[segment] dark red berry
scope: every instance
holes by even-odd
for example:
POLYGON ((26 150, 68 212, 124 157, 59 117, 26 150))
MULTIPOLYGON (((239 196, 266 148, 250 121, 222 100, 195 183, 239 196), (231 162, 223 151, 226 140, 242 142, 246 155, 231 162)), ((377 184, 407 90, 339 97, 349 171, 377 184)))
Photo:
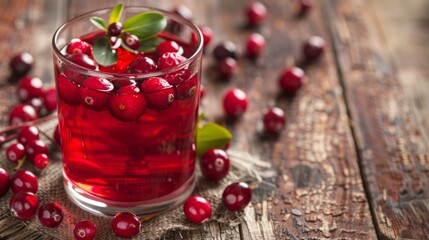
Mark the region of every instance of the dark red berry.
POLYGON ((9 63, 9 65, 12 75, 18 77, 26 75, 32 69, 34 62, 33 56, 29 53, 27 52, 22 52, 12 57, 9 63))
POLYGON ((63 75, 59 74, 56 78, 56 83, 59 99, 59 101, 63 101, 69 105, 73 105, 72 106, 80 104, 79 95, 79 85, 69 79, 63 75))
POLYGON ((175 86, 187 80, 191 77, 192 73, 190 71, 186 70, 180 70, 166 75, 165 79, 172 85, 175 86))
POLYGON ((186 60, 186 58, 176 53, 164 53, 158 60, 158 65, 159 69, 163 70, 178 65, 186 60))
POLYGON ((265 5, 260 2, 254 2, 247 6, 246 13, 249 25, 257 25, 263 22, 266 18, 267 14, 267 10, 265 6, 265 5))
POLYGON ((108 27, 108 34, 111 36, 118 36, 122 33, 123 27, 122 23, 120 22, 113 22, 115 23, 111 23, 108 27))
MULTIPOLYGON (((139 93, 122 93, 118 92, 117 94, 113 95, 109 102, 109 111, 111 115, 118 119, 122 121, 134 121, 141 117, 144 113, 147 107, 147 102, 143 94, 139 93)), ((135 86, 126 86, 123 88, 134 88, 139 89, 135 86)))
POLYGON ((44 92, 43 99, 43 104, 48 112, 51 112, 56 110, 57 106, 57 98, 56 89, 53 87, 48 89, 44 92))
POLYGON ((123 36, 122 35, 122 40, 125 45, 129 48, 133 50, 138 50, 138 49, 140 46, 140 41, 138 37, 132 34, 127 34, 123 36))
POLYGON ((71 40, 70 43, 67 48, 67 53, 74 55, 83 54, 90 56, 92 55, 92 46, 88 43, 77 38, 75 38, 71 40))
POLYGON ((203 47, 205 47, 212 42, 214 35, 213 31, 210 27, 206 26, 200 26, 200 28, 203 38, 203 47))
POLYGON ((228 174, 230 166, 230 161, 229 157, 225 151, 221 149, 210 149, 203 154, 200 159, 200 167, 203 174, 206 178, 213 180, 220 180, 222 179, 228 174))
POLYGON ((125 86, 136 86, 137 84, 138 83, 134 80, 130 79, 117 79, 111 82, 113 83, 115 89, 119 89, 125 86))
POLYGON ((313 60, 317 58, 323 53, 326 46, 324 39, 318 36, 311 36, 304 45, 303 48, 303 53, 307 61, 308 60, 313 60))
POLYGON ((173 103, 174 99, 174 90, 172 86, 164 79, 156 77, 145 80, 142 84, 141 87, 144 93, 148 103, 148 107, 152 109, 161 110, 165 109, 173 103))
POLYGON ((83 105, 92 110, 97 111, 103 110, 106 106, 111 97, 109 93, 113 91, 114 86, 111 82, 104 78, 95 77, 91 77, 82 82, 82 86, 79 90, 79 93, 82 105, 83 105))
POLYGON ((46 203, 39 207, 38 216, 40 223, 41 223, 45 226, 51 228, 58 227, 56 226, 60 225, 63 220, 63 211, 61 207, 61 206, 56 203, 46 203))
POLYGON ((10 184, 10 189, 15 193, 22 192, 20 191, 36 193, 38 189, 38 180, 36 176, 31 172, 26 170, 19 170, 11 177, 10 184))
POLYGON ((1 197, 7 193, 9 189, 9 176, 8 172, 4 169, 0 167, 0 197, 1 197))
POLYGON ((18 99, 22 102, 27 102, 32 99, 34 98, 38 98, 43 96, 43 83, 39 78, 35 77, 23 77, 19 82, 17 90, 18 99))
POLYGON ((241 90, 237 88, 233 88, 229 90, 228 90, 225 95, 223 100, 223 104, 225 112, 229 117, 233 117, 233 118, 241 116, 246 110, 248 106, 248 99, 245 93, 241 90))
POLYGON ((69 57, 69 59, 74 63, 81 66, 89 69, 94 70, 96 69, 96 64, 88 55, 84 54, 75 54, 69 57))
POLYGON ((183 54, 183 49, 177 42, 173 41, 165 41, 163 42, 157 46, 156 51, 158 55, 158 56, 162 56, 164 54, 169 52, 174 53, 176 53, 180 55, 183 54))
POLYGON ((42 169, 46 168, 49 163, 49 159, 47 155, 43 153, 38 153, 40 154, 35 155, 34 160, 33 159, 34 164, 38 169, 42 169))
POLYGON ((265 39, 261 34, 257 33, 252 33, 248 38, 246 44, 246 52, 248 56, 252 57, 256 57, 258 56, 264 51, 266 43, 265 44, 265 39))
POLYGON ((96 234, 97 230, 96 231, 96 226, 93 222, 86 220, 82 220, 75 225, 73 230, 73 234, 76 240, 91 240, 95 239, 96 234))
POLYGON ((17 138, 18 142, 23 144, 24 146, 28 144, 30 142, 34 140, 39 139, 39 135, 40 133, 39 129, 35 126, 24 126, 19 132, 17 138))
POLYGON ((60 146, 61 146, 61 140, 60 136, 59 125, 57 124, 55 128, 55 130, 53 136, 54 139, 56 143, 60 146))
POLYGON ((137 217, 137 216, 132 213, 128 212, 120 212, 113 217, 112 221, 111 226, 115 234, 120 237, 129 238, 133 237, 139 234, 140 231, 141 223, 137 217))
POLYGON ((194 76, 176 86, 176 93, 177 99, 187 99, 193 97, 197 92, 199 83, 199 79, 197 75, 194 75, 194 76))
POLYGON ((264 114, 263 120, 264 128, 264 132, 268 134, 278 134, 284 127, 286 122, 286 118, 285 114, 283 110, 277 107, 273 107, 267 109, 264 114))
POLYGON ((184 205, 183 210, 188 220, 192 222, 197 224, 201 224, 208 221, 210 219, 212 212, 210 203, 204 198, 199 196, 191 196, 185 201, 184 205))
POLYGON ((290 94, 296 93, 301 87, 303 83, 305 77, 305 73, 304 72, 301 68, 296 67, 292 67, 283 71, 280 76, 279 81, 280 86, 283 90, 285 93, 290 94))
POLYGON ((37 113, 35 109, 35 108, 30 105, 24 104, 20 104, 15 107, 12 110, 9 115, 9 124, 13 125, 18 124, 25 122, 32 121, 36 119, 37 119, 37 113))
POLYGON ((6 156, 8 160, 14 163, 16 163, 25 156, 25 148, 23 144, 19 143, 14 143, 7 148, 6 152, 6 156))
POLYGON ((16 217, 17 219, 25 221, 31 219, 36 213, 38 208, 39 202, 38 198, 37 197, 34 193, 30 192, 21 191, 13 195, 9 203, 9 208, 11 212, 12 216, 16 217))
POLYGON ((299 13, 303 15, 307 13, 313 6, 313 0, 299 0, 299 13))
POLYGON ((222 202, 223 204, 228 210, 233 211, 239 211, 243 209, 250 203, 252 196, 252 191, 249 186, 249 185, 243 182, 235 182, 226 187, 223 192, 222 197, 222 202))
POLYGON ((130 67, 130 71, 133 73, 148 73, 153 72, 157 70, 157 66, 155 62, 150 58, 145 56, 139 56, 131 63, 130 67))
MULTIPOLYGON (((171 11, 175 14, 187 20, 192 21, 193 17, 193 14, 191 10, 185 6, 184 5, 180 5, 171 11)), ((173 33, 180 33, 182 30, 182 26, 179 22, 172 20, 170 20, 167 27, 168 30, 173 33)))
POLYGON ((236 59, 237 58, 236 53, 236 46, 233 42, 229 41, 224 41, 216 46, 213 51, 213 56, 219 61, 225 59, 229 57, 236 59))
POLYGON ((225 59, 219 61, 219 71, 222 77, 229 78, 233 76, 237 71, 238 70, 238 66, 237 61, 233 58, 229 57, 225 59))
POLYGON ((42 98, 32 98, 31 100, 26 103, 31 106, 35 109, 35 110, 38 115, 42 110, 43 106, 43 102, 42 98))
POLYGON ((30 142, 25 146, 27 158, 28 159, 32 162, 34 162, 34 159, 36 155, 41 153, 46 154, 48 153, 48 149, 43 141, 39 140, 34 140, 30 142))
POLYGON ((121 46, 122 42, 122 38, 121 38, 117 36, 111 36, 109 39, 111 48, 113 49, 117 49, 121 46))

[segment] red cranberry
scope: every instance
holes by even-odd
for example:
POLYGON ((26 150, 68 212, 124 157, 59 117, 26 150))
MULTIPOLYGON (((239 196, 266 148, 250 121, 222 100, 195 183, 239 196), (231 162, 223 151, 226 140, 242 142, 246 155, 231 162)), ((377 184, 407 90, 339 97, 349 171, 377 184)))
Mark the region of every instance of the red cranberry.
POLYGON ((59 74, 56 78, 56 84, 58 92, 59 100, 64 102, 72 106, 80 104, 79 97, 78 98, 79 89, 79 85, 72 81, 63 75, 59 74))
POLYGON ((122 23, 120 22, 113 22, 115 23, 111 23, 108 27, 108 34, 111 36, 118 36, 122 33, 123 27, 122 23))
POLYGON ((81 84, 86 78, 87 77, 83 74, 79 73, 74 70, 68 68, 64 68, 63 73, 63 75, 67 78, 72 82, 75 84, 81 84))
POLYGON ((299 13, 303 15, 307 13, 313 6, 313 0, 299 0, 299 13))
POLYGON ((318 36, 311 36, 304 45, 303 48, 303 52, 306 59, 307 60, 313 60, 317 58, 323 53, 326 46, 324 39, 318 36))
POLYGON ((33 56, 30 53, 26 52, 22 52, 12 57, 9 63, 10 71, 11 69, 12 75, 13 75, 18 77, 26 75, 32 69, 34 62, 33 56))
POLYGON ((282 72, 279 79, 279 83, 284 92, 288 94, 292 94, 296 92, 300 89, 303 83, 305 76, 305 75, 304 71, 300 68, 296 67, 292 67, 287 69, 282 72))
POLYGON ((140 41, 138 37, 132 34, 127 34, 123 36, 122 35, 122 40, 125 45, 129 48, 133 50, 138 50, 138 49, 140 46, 140 41))
POLYGON ((94 70, 96 69, 96 64, 88 55, 84 54, 75 54, 71 56, 70 57, 69 59, 74 63, 81 66, 89 69, 94 70))
POLYGON ((37 119, 37 113, 35 109, 35 108, 30 105, 24 104, 20 104, 15 107, 12 110, 9 115, 9 124, 13 125, 18 124, 25 122, 32 121, 36 119, 37 119))
POLYGON ((76 240, 91 240, 95 239, 96 233, 96 226, 93 222, 86 220, 82 220, 75 225, 73 230, 73 234, 76 240))
POLYGON ((111 226, 115 234, 120 237, 129 238, 133 237, 139 234, 140 230, 141 224, 137 216, 132 213, 126 212, 120 212, 113 217, 112 221, 111 226))
POLYGON ((140 88, 136 87, 138 86, 132 85, 127 85, 129 86, 124 86, 118 89, 117 92, 119 94, 125 94, 134 93, 138 93, 140 92, 140 88))
POLYGON ((35 109, 37 114, 39 114, 42 110, 43 106, 43 102, 42 98, 33 98, 28 102, 26 103, 31 106, 35 109))
POLYGON ((252 192, 250 188, 247 183, 241 182, 235 182, 226 187, 222 195, 222 202, 223 204, 228 210, 233 211, 239 211, 243 209, 250 203, 252 196, 252 192))
POLYGON ((139 56, 131 63, 130 67, 130 71, 134 73, 148 73, 153 72, 157 70, 157 66, 155 62, 150 58, 145 56, 139 56))
POLYGON ((266 43, 265 44, 265 39, 261 34, 257 33, 253 33, 247 38, 246 49, 247 55, 251 57, 256 57, 258 56, 264 51, 266 43))
POLYGON ((104 78, 90 77, 83 82, 82 86, 79 90, 80 97, 82 105, 83 105, 92 110, 97 111, 103 110, 111 97, 109 93, 113 91, 114 86, 111 82, 104 78))
POLYGON ((180 55, 183 54, 183 49, 177 42, 173 41, 165 41, 158 45, 156 49, 158 56, 162 56, 164 54, 169 52, 174 53, 176 53, 180 55))
POLYGON ((134 80, 128 79, 117 79, 113 81, 112 80, 113 86, 114 84, 115 89, 119 89, 123 87, 124 86, 136 86, 137 84, 138 83, 134 80))
POLYGON ((67 53, 74 55, 80 54, 84 54, 89 56, 92 55, 92 46, 88 43, 78 38, 75 38, 71 40, 70 43, 67 48, 67 53))
POLYGON ((237 58, 236 53, 236 46, 233 42, 229 41, 224 41, 216 46, 213 51, 213 56, 219 61, 225 59, 229 57, 236 59, 237 58))
POLYGON ((230 166, 230 161, 229 157, 225 151, 221 149, 210 149, 203 154, 200 159, 200 167, 204 176, 209 179, 214 180, 220 180, 222 179, 228 174, 230 166))
POLYGON ((222 76, 228 78, 232 77, 237 71, 238 70, 238 66, 237 61, 233 58, 229 57, 225 59, 224 59, 219 62, 219 71, 222 76))
MULTIPOLYGON (((193 17, 193 14, 191 10, 185 6, 184 5, 180 5, 171 11, 175 14, 187 20, 192 21, 193 17)), ((170 21, 169 22, 167 28, 170 32, 175 33, 180 33, 182 30, 182 26, 179 22, 172 20, 170 21)))
POLYGON ((61 146, 61 140, 60 136, 59 125, 57 124, 55 128, 54 134, 53 137, 56 143, 60 146, 61 146))
POLYGON ((274 107, 267 109, 264 114, 263 120, 264 128, 265 133, 270 134, 278 134, 283 128, 286 122, 286 118, 285 114, 283 110, 277 107, 274 107))
POLYGON ((199 79, 197 75, 194 75, 194 76, 176 86, 176 93, 177 99, 187 99, 193 97, 197 91, 199 83, 199 79))
POLYGON ((204 48, 209 44, 212 42, 214 35, 213 31, 210 27, 206 26, 201 26, 200 29, 202 33, 203 39, 203 46, 204 48))
MULTIPOLYGON (((134 121, 141 117, 144 113, 147 107, 147 102, 143 94, 139 93, 121 93, 119 92, 110 99, 109 104, 109 111, 111 115, 118 119, 122 121, 134 121)), ((122 88, 134 88, 139 89, 135 86, 126 86, 122 88)))
POLYGON ((174 86, 178 85, 183 82, 187 80, 191 77, 192 73, 190 71, 186 70, 181 70, 168 74, 167 74, 165 78, 170 84, 174 86))
POLYGON ((254 2, 249 5, 248 4, 247 10, 246 12, 248 21, 250 25, 257 25, 263 22, 266 18, 267 14, 267 10, 265 6, 265 5, 260 2, 254 2))
POLYGON ((173 67, 178 65, 186 60, 186 58, 176 53, 164 53, 158 60, 158 65, 159 69, 163 70, 168 68, 173 67))
POLYGON ((35 156, 33 161, 35 166, 39 169, 43 169, 46 168, 49 163, 49 159, 47 155, 43 153, 40 153, 35 156))
POLYGON ((0 167, 0 197, 1 197, 7 193, 9 189, 9 176, 8 172, 4 169, 0 167))
POLYGON ((38 197, 34 194, 35 193, 22 191, 15 194, 14 195, 11 199, 9 203, 9 208, 11 212, 12 216, 24 221, 31 219, 36 213, 38 208, 39 202, 38 197))
POLYGON ((228 90, 225 95, 223 100, 223 104, 225 112, 229 117, 238 117, 242 115, 246 110, 248 106, 248 99, 245 93, 241 90, 237 88, 233 88, 229 90, 228 90))
POLYGON ((39 78, 33 77, 24 77, 19 81, 17 93, 19 100, 24 103, 25 102, 29 101, 30 99, 37 98, 43 96, 43 83, 39 78))
POLYGON ((210 203, 204 198, 199 196, 191 196, 185 201, 183 209, 185 214, 189 221, 190 221, 197 224, 201 224, 208 221, 211 216, 212 212, 210 203))
POLYGON ((17 138, 18 142, 24 145, 24 146, 28 144, 30 142, 34 140, 39 139, 39 129, 35 126, 24 126, 19 132, 17 138))
POLYGON ((51 228, 58 227, 56 226, 60 225, 63 220, 63 211, 60 205, 59 205, 55 203, 44 203, 40 208, 38 212, 38 217, 40 222, 45 226, 51 228))
POLYGON ((158 110, 162 110, 167 108, 173 103, 174 99, 174 90, 172 86, 164 79, 156 77, 145 80, 142 84, 141 88, 145 94, 148 103, 148 107, 154 109, 158 110))
POLYGON ((16 163, 25 156, 25 148, 23 144, 19 143, 14 143, 7 148, 6 152, 6 156, 8 160, 14 163, 16 163))
POLYGON ((30 161, 34 162, 34 159, 36 155, 40 153, 47 154, 48 152, 48 150, 45 143, 43 141, 39 140, 33 140, 26 145, 26 151, 27 157, 30 161))
POLYGON ((56 89, 53 87, 45 91, 43 97, 43 103, 47 111, 50 112, 55 111, 57 107, 57 100, 56 89))
POLYGON ((18 170, 12 177, 10 181, 10 186, 11 190, 15 193, 22 192, 20 191, 36 193, 38 189, 38 180, 36 176, 31 172, 26 170, 18 170))

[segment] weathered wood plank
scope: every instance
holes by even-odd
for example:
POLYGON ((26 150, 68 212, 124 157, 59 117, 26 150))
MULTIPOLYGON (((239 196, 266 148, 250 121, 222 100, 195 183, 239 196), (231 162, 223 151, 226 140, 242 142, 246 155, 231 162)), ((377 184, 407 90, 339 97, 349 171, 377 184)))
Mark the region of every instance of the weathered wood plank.
POLYGON ((346 93, 348 106, 354 123, 354 128, 363 174, 380 237, 388 239, 425 239, 429 234, 429 181, 428 162, 429 145, 428 141, 429 131, 428 116, 426 104, 429 96, 427 92, 428 79, 420 76, 428 76, 428 51, 427 41, 429 34, 427 27, 429 20, 427 13, 428 2, 424 1, 403 2, 399 1, 380 1, 368 5, 367 1, 356 0, 352 1, 328 1, 327 9, 333 31, 333 37, 338 55, 338 61, 346 93))

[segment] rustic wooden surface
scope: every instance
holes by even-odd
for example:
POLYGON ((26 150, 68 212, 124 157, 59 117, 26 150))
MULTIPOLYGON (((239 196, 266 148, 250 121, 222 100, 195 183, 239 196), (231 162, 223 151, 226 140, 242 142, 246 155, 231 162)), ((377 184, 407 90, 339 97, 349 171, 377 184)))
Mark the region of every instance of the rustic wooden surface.
MULTIPOLYGON (((361 0, 319 0, 311 13, 301 18, 296 15, 296 0, 264 0, 269 12, 268 21, 258 28, 246 28, 243 11, 248 1, 191 1, 142 1, 124 1, 129 5, 141 4, 166 9, 182 3, 194 12, 196 23, 211 26, 215 33, 215 38, 204 58, 203 83, 208 91, 201 108, 209 118, 226 125, 234 134, 233 149, 246 151, 271 163, 274 170, 264 175, 264 181, 254 193, 253 204, 245 209, 245 221, 235 229, 223 224, 210 223, 193 232, 169 232, 165 239, 345 239, 429 239, 429 108, 425 105, 429 104, 429 61, 429 26, 429 2, 422 0, 405 1, 395 0, 365 1, 361 0), (247 35, 252 32, 261 32, 267 39, 267 52, 259 59, 253 62, 243 56, 239 58, 239 73, 230 81, 223 81, 217 76, 210 53, 213 45, 223 40, 234 40, 242 54, 247 35), (300 51, 303 41, 315 34, 324 37, 329 43, 324 56, 317 62, 304 66, 309 80, 296 96, 288 97, 281 95, 276 82, 282 68, 295 64, 301 65, 300 51), (245 90, 250 98, 250 109, 238 122, 230 122, 223 119, 220 100, 224 91, 233 85, 245 90), (289 114, 287 127, 278 138, 264 138, 257 135, 256 128, 264 107, 277 104, 289 114)), ((0 94, 13 97, 13 86, 6 85, 8 76, 8 59, 12 54, 23 50, 30 51, 36 58, 36 67, 31 74, 52 83, 50 40, 54 30, 68 18, 100 7, 100 1, 74 0, 65 1, 47 0, 0 0, 0 49, 2 56, 0 63, 0 94)), ((0 104, 0 130, 6 125, 8 108, 14 101, 0 104)), ((104 6, 113 6, 116 0, 102 1, 104 6)))

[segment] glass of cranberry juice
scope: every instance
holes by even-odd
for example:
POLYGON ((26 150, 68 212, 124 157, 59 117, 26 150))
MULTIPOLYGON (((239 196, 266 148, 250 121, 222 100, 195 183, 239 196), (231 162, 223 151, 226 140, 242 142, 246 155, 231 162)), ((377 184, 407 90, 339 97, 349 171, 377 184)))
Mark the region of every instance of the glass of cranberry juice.
POLYGON ((199 29, 192 23, 174 14, 160 10, 141 7, 125 7, 121 17, 126 18, 147 11, 154 11, 162 13, 170 24, 175 24, 175 28, 167 28, 156 35, 160 42, 173 41, 178 44, 179 49, 176 54, 165 53, 159 48, 145 53, 128 51, 121 47, 116 48, 118 59, 114 65, 102 66, 93 60, 93 46, 97 39, 106 35, 106 31, 100 31, 90 23, 90 17, 95 16, 108 19, 111 9, 104 9, 91 12, 68 21, 57 30, 53 38, 54 67, 58 100, 58 115, 62 149, 64 181, 66 191, 70 199, 83 209, 99 214, 110 215, 123 211, 128 211, 139 215, 156 214, 178 205, 192 193, 195 183, 195 132, 198 110, 201 62, 202 56, 202 38, 199 29), (155 67, 147 69, 147 62, 155 63, 155 67), (77 46, 70 46, 78 41, 77 46))

